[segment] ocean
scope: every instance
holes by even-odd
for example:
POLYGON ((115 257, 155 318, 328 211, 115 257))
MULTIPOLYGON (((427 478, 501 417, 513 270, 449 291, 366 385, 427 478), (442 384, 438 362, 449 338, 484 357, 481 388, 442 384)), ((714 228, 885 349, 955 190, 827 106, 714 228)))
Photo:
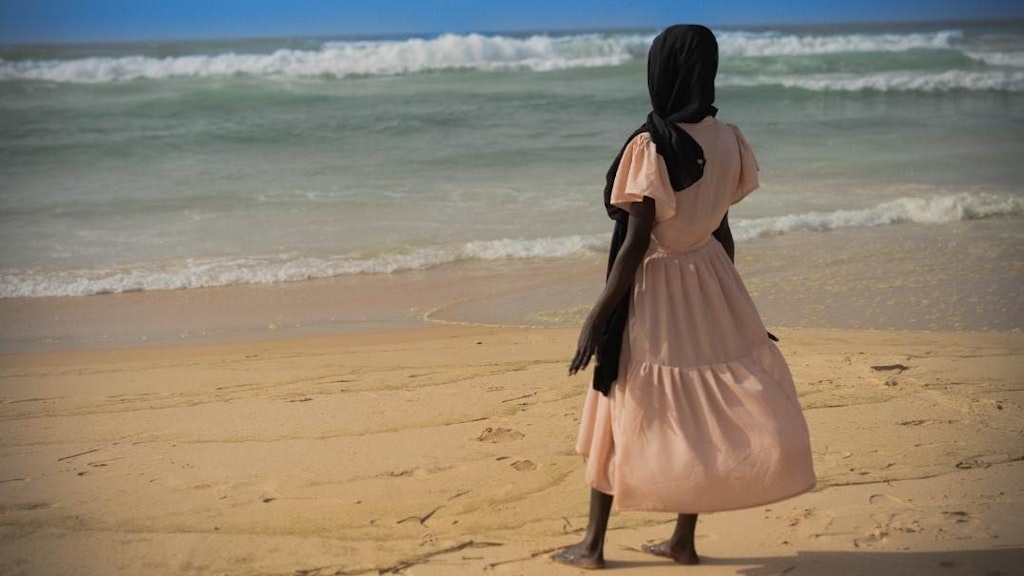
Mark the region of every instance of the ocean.
MULTIPOLYGON (((0 47, 0 298, 30 298, 280 283, 353 275, 390 276, 446 266, 603 258, 611 229, 601 202, 604 173, 623 140, 647 115, 645 54, 656 30, 536 34, 475 34, 373 39, 313 38, 0 47)), ((826 236, 840 230, 874 232, 928 224, 941 237, 945 226, 996 219, 1019 231, 1024 223, 1024 22, 856 25, 770 29, 715 29, 722 50, 717 97, 720 119, 739 125, 759 155, 762 189, 734 208, 731 218, 740 247, 796 233, 826 236)))

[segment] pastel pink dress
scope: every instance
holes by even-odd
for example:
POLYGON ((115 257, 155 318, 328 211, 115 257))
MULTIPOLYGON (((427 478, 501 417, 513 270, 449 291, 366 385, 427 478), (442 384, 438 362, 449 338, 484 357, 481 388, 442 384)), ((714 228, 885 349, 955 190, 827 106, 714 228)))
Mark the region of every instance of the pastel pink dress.
POLYGON ((696 184, 678 193, 672 190, 663 160, 646 133, 635 137, 624 152, 613 187, 611 203, 628 210, 631 203, 650 196, 656 202, 656 220, 649 249, 636 273, 620 364, 620 373, 607 397, 591 389, 586 397, 576 450, 587 457, 586 482, 595 489, 614 496, 617 509, 702 513, 759 506, 800 494, 815 487, 809 435, 788 367, 777 346, 770 340, 754 304, 722 246, 711 236, 730 206, 758 187, 757 162, 746 140, 737 128, 709 117, 698 124, 680 124, 702 147, 706 158, 704 175, 696 184))

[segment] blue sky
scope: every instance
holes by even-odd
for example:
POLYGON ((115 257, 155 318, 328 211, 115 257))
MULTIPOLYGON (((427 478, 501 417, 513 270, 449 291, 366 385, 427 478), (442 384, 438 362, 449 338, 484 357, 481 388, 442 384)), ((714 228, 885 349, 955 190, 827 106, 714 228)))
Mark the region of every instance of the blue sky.
POLYGON ((657 27, 683 21, 722 26, 881 21, 1024 18, 1024 2, 1017 0, 819 0, 765 2, 752 0, 461 0, 0 0, 0 43, 105 41, 265 36, 418 34, 532 30, 657 27))

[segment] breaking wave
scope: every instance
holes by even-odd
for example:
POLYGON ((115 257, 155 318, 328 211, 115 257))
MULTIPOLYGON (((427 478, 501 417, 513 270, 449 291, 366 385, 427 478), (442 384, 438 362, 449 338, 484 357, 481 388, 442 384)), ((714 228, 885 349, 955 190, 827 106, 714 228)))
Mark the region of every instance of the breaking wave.
MULTIPOLYGON (((603 252, 607 247, 607 234, 524 239, 503 239, 471 242, 459 245, 426 247, 406 252, 368 256, 306 257, 302 255, 193 258, 171 261, 81 269, 55 270, 5 270, 0 273, 0 298, 63 296, 79 296, 136 291, 185 289, 243 284, 264 284, 363 274, 391 274, 432 268, 456 262, 566 258, 603 252)), ((799 231, 825 231, 842 228, 869 227, 907 223, 943 223, 1024 214, 1024 199, 1014 196, 984 193, 963 193, 952 195, 896 199, 868 209, 805 213, 734 221, 731 228, 738 242, 799 231)))
POLYGON ((233 53, 159 58, 148 56, 100 57, 66 60, 0 62, 0 79, 29 79, 79 83, 101 83, 141 79, 160 79, 176 77, 205 77, 237 75, 311 77, 344 77, 358 75, 395 75, 447 69, 475 69, 479 70, 524 69, 539 71, 573 68, 617 65, 644 55, 652 37, 635 35, 606 37, 594 34, 560 37, 538 35, 525 38, 474 34, 462 35, 446 34, 434 39, 413 38, 397 41, 326 42, 317 50, 281 49, 268 54, 241 54, 233 53))
POLYGON ((973 91, 1024 92, 1024 70, 986 70, 980 71, 950 70, 950 71, 924 73, 920 72, 898 71, 851 75, 828 74, 799 76, 795 75, 743 77, 735 76, 722 76, 719 86, 779 86, 818 92, 859 92, 864 91, 887 92, 913 92, 938 93, 960 90, 973 91))
POLYGON ((740 220, 730 225, 737 240, 749 240, 797 231, 825 231, 842 228, 859 227, 870 227, 906 223, 930 224, 982 219, 997 216, 1024 214, 1024 199, 1014 196, 984 193, 962 193, 921 198, 901 198, 880 204, 872 208, 857 210, 841 210, 829 212, 812 212, 774 217, 740 220))
POLYGON ((243 284, 264 284, 364 274, 389 274, 414 270, 422 270, 460 261, 514 260, 544 258, 565 258, 603 248, 607 242, 603 236, 573 236, 532 239, 503 239, 487 241, 475 241, 452 247, 427 247, 407 252, 370 256, 304 257, 300 255, 192 258, 171 261, 61 271, 35 270, 9 270, 0 272, 0 298, 58 296, 76 296, 137 291, 185 289, 243 284))
MULTIPOLYGON (((67 83, 98 84, 128 81, 241 76, 257 77, 336 78, 410 74, 444 70, 529 70, 538 72, 567 69, 616 66, 645 59, 653 34, 588 34, 559 36, 535 35, 526 37, 472 34, 445 34, 438 37, 372 41, 326 41, 314 49, 279 49, 271 52, 198 54, 166 57, 140 54, 115 57, 101 56, 65 59, 0 60, 0 81, 33 80, 67 83)), ((851 53, 891 53, 915 50, 962 53, 967 61, 980 62, 997 70, 954 69, 944 72, 927 69, 844 76, 743 76, 725 80, 724 84, 743 85, 773 84, 810 90, 902 90, 943 91, 951 89, 1021 91, 1022 73, 1012 69, 1024 67, 1024 51, 988 51, 966 46, 961 30, 948 30, 928 33, 819 35, 773 32, 722 31, 717 34, 724 58, 796 57, 851 53)))
POLYGON ((952 49, 955 41, 962 39, 963 33, 954 29, 932 33, 821 35, 800 35, 771 32, 740 32, 724 33, 719 36, 720 50, 723 57, 782 56, 799 56, 827 54, 878 52, 903 52, 916 49, 952 49))

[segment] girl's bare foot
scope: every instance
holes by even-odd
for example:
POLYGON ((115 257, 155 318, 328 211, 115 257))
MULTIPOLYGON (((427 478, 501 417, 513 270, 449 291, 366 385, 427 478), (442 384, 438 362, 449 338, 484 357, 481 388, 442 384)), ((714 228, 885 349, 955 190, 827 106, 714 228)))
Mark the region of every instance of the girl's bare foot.
POLYGON ((555 562, 585 569, 601 569, 605 567, 602 550, 594 551, 584 543, 580 543, 561 550, 551 555, 551 559, 555 562))
POLYGON ((689 565, 694 565, 699 564, 700 560, 694 548, 676 549, 671 546, 671 541, 666 541, 658 544, 644 544, 642 547, 643 551, 661 557, 669 558, 680 564, 689 565))

